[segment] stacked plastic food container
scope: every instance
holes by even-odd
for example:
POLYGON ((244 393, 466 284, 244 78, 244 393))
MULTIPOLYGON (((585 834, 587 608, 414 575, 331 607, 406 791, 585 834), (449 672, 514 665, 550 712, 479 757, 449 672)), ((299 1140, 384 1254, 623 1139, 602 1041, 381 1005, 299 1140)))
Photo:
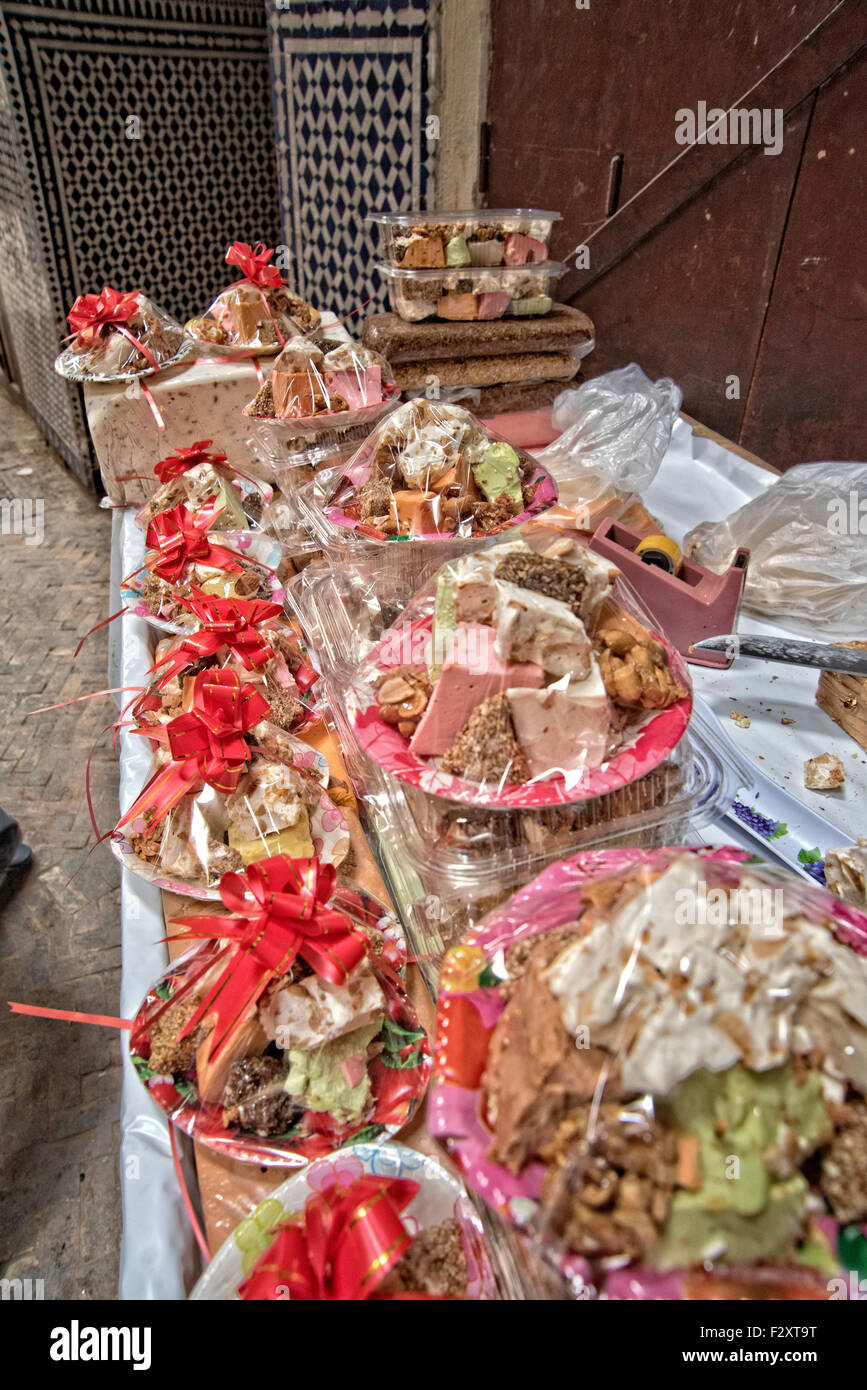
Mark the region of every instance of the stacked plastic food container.
POLYGON ((560 218, 560 213, 527 209, 490 210, 479 211, 378 214, 370 219, 379 229, 381 261, 378 268, 388 282, 390 305, 402 318, 414 322, 434 317, 450 320, 494 320, 506 315, 538 317, 551 311, 554 285, 567 267, 548 259, 548 247, 553 223, 560 218))
POLYGON ((370 218, 379 241, 379 270, 386 282, 391 313, 370 315, 364 326, 364 345, 389 356, 399 388, 407 394, 436 391, 442 399, 463 400, 484 417, 547 405, 580 370, 581 361, 593 348, 593 324, 580 310, 555 302, 556 286, 567 266, 550 258, 549 243, 559 212, 515 208, 479 211, 383 213, 370 218))

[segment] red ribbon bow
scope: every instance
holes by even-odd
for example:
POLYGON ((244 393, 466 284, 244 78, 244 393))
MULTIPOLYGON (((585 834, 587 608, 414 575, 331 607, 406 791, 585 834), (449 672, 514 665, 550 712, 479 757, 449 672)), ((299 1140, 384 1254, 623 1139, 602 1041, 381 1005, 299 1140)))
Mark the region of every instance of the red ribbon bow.
POLYGON ((217 669, 203 671, 194 679, 191 709, 162 725, 148 725, 132 731, 169 746, 172 761, 158 771, 117 826, 119 830, 153 806, 156 812, 151 825, 156 825, 197 782, 204 782, 223 793, 235 791, 251 754, 245 735, 271 712, 269 703, 253 686, 242 683, 238 673, 231 670, 217 669))
POLYGON ((200 916, 178 919, 192 937, 227 940, 233 947, 228 963, 180 1035, 187 1036, 207 1014, 216 1014, 216 1025, 211 1036, 210 1059, 215 1057, 238 1023, 246 1017, 272 979, 284 975, 299 954, 326 981, 341 986, 367 952, 367 939, 355 930, 348 916, 328 906, 337 880, 333 864, 323 865, 318 859, 295 860, 279 855, 249 865, 244 874, 225 873, 219 883, 220 896, 232 916, 200 916))
POLYGON ((157 676, 160 687, 194 662, 208 659, 226 646, 250 670, 263 667, 274 655, 273 649, 257 629, 260 624, 282 619, 282 610, 279 604, 257 599, 245 600, 207 595, 190 585, 190 594, 178 596, 180 602, 201 621, 202 629, 184 638, 151 667, 149 674, 157 676))
POLYGON ((92 348, 104 327, 118 327, 128 321, 138 310, 139 290, 123 293, 105 286, 99 295, 87 294, 78 297, 66 318, 80 347, 92 348))
POLYGON ((208 439, 195 442, 189 447, 176 449, 172 454, 161 460, 154 467, 154 472, 159 481, 164 484, 183 475, 194 467, 202 463, 207 463, 218 467, 227 461, 226 455, 219 452, 206 452, 213 441, 208 439))
POLYGON ((147 347, 125 327, 125 323, 133 316, 139 307, 137 300, 142 291, 122 293, 105 286, 99 295, 86 295, 77 297, 66 319, 74 331, 69 337, 75 338, 77 346, 84 350, 92 349, 104 327, 113 328, 128 339, 154 370, 159 370, 160 364, 147 347))
POLYGON ((242 572, 234 553, 226 547, 212 544, 206 534, 223 509, 209 502, 193 514, 182 504, 156 515, 149 523, 146 534, 146 546, 155 553, 146 562, 146 569, 173 584, 179 581, 187 564, 197 561, 228 572, 242 572))
POLYGON ((228 248, 225 258, 227 264, 238 266, 242 273, 244 280, 259 289, 283 288, 285 283, 277 266, 268 264, 274 253, 274 248, 267 248, 261 241, 254 247, 242 242, 236 241, 228 248))
POLYGON ((282 1224, 276 1238, 238 1290, 242 1300, 364 1300, 376 1295, 377 1288, 413 1242, 400 1216, 419 1190, 419 1184, 410 1180, 363 1176, 344 1189, 336 1186, 315 1195, 307 1204, 302 1221, 282 1224))

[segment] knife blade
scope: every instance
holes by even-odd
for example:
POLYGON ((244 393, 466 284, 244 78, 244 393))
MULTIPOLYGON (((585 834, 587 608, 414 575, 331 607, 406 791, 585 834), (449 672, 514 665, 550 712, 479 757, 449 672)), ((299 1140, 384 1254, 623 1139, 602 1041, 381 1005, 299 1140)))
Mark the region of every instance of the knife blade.
POLYGON ((751 656, 770 661, 825 669, 835 672, 867 677, 867 649, 856 649, 784 638, 747 635, 734 633, 706 638, 692 644, 692 649, 722 652, 735 659, 741 656, 751 656))

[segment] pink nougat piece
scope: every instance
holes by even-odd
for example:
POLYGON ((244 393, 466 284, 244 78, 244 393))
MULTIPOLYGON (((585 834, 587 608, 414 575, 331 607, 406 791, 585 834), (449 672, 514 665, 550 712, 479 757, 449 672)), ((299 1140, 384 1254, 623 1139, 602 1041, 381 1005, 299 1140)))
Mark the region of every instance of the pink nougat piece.
POLYGON ((502 317, 511 301, 511 296, 504 292, 491 292, 479 295, 477 309, 477 319, 482 320, 492 320, 502 317))
POLYGON ((547 247, 544 243, 520 233, 512 233, 506 238, 504 253, 504 263, 512 267, 529 263, 546 261, 547 255, 547 247))
POLYGON ((528 762, 532 778, 549 776, 559 771, 564 774, 569 785, 574 786, 583 771, 598 767, 605 760, 610 734, 610 712, 605 690, 597 669, 583 682, 570 681, 568 677, 542 690, 509 688, 508 699, 517 741, 528 762))
POLYGON ((382 401, 381 367, 377 363, 357 370, 349 369, 325 373, 324 378, 325 384, 330 395, 337 395, 345 399, 350 409, 362 408, 369 405, 378 404, 382 401))
POLYGON ((488 626, 460 622, 455 632, 451 650, 445 661, 428 706, 411 740, 410 750, 418 756, 443 756, 452 745, 474 709, 489 697, 509 688, 541 687, 544 677, 543 669, 535 663, 503 664, 494 652, 495 630, 488 626))

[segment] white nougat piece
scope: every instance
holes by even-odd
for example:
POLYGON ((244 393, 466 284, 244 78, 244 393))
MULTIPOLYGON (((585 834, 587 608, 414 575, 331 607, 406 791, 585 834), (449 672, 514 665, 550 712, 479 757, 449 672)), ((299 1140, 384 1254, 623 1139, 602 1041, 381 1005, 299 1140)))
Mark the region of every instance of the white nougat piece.
POLYGON ((825 878, 828 889, 844 901, 867 912, 867 838, 860 838, 856 845, 827 850, 825 860, 825 878))
POLYGON ((535 662, 554 677, 569 675, 582 680, 591 674, 592 648, 584 625, 565 603, 519 586, 498 580, 494 618, 497 631, 496 654, 503 663, 535 662))
POLYGON ((508 689, 507 695, 517 740, 526 758, 533 777, 543 777, 560 771, 571 785, 584 773, 601 765, 608 751, 611 723, 609 702, 596 659, 592 658, 591 673, 583 681, 567 676, 542 689, 508 689))
POLYGON ((259 1019, 268 1038, 282 1048, 308 1048, 323 1044, 372 1022, 384 1011, 385 1001, 382 989, 369 963, 362 961, 345 984, 336 986, 313 974, 296 983, 275 990, 259 1007, 259 1019))
POLYGON ((242 777, 237 789, 225 798, 231 826, 244 838, 249 840, 275 833, 296 825, 305 808, 304 781, 300 773, 293 768, 277 763, 264 760, 256 764, 242 777))

